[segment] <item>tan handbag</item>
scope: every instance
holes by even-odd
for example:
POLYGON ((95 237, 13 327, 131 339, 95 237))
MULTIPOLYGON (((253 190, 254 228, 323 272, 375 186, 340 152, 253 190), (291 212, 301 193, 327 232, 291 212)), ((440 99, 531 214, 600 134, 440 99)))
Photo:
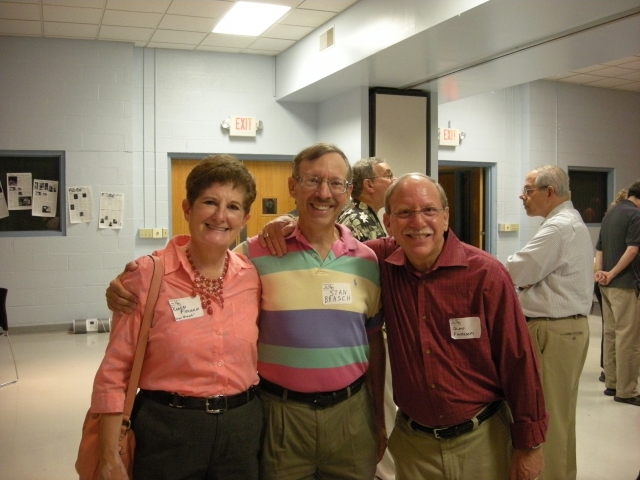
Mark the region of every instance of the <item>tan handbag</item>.
MULTIPOLYGON (((120 455, 130 478, 132 474, 135 440, 134 432, 130 428, 131 424, 130 417, 137 390, 148 339, 149 331, 159 293, 163 272, 163 264, 160 258, 152 256, 154 263, 154 271, 145 308, 130 378, 126 395, 123 411, 123 420, 119 442, 120 455)), ((100 476, 98 471, 100 455, 99 441, 100 431, 100 415, 89 410, 85 418, 75 468, 81 480, 94 480, 100 476)))

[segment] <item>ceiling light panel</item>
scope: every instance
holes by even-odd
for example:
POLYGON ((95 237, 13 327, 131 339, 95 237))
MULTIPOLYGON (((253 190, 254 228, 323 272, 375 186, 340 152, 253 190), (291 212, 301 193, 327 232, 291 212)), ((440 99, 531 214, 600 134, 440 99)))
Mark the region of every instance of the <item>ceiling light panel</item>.
POLYGON ((213 33, 238 35, 253 36, 258 36, 283 16, 291 8, 287 6, 246 2, 239 1, 235 4, 216 26, 213 30, 213 33))

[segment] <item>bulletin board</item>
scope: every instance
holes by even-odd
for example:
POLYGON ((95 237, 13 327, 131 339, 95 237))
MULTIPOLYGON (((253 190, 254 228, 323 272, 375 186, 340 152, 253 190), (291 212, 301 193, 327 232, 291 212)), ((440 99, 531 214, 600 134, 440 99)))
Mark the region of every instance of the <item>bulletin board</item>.
POLYGON ((54 216, 47 217, 41 216, 34 216, 31 209, 19 210, 10 210, 8 217, 0 218, 0 237, 41 236, 64 236, 66 232, 66 215, 65 186, 64 182, 65 162, 64 152, 60 151, 0 151, 0 182, 5 200, 8 204, 8 198, 10 185, 7 184, 7 173, 30 173, 32 181, 36 179, 42 181, 57 181, 57 202, 54 216))

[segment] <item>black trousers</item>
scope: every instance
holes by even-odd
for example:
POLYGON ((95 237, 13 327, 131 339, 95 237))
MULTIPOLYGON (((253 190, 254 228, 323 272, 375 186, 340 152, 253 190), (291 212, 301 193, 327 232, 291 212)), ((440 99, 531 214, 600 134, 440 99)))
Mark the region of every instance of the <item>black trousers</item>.
POLYGON ((136 447, 133 470, 133 480, 258 480, 258 456, 260 451, 263 422, 262 410, 259 398, 255 398, 247 404, 219 414, 210 414, 202 410, 180 409, 161 404, 138 393, 132 416, 132 427, 136 436, 136 447))

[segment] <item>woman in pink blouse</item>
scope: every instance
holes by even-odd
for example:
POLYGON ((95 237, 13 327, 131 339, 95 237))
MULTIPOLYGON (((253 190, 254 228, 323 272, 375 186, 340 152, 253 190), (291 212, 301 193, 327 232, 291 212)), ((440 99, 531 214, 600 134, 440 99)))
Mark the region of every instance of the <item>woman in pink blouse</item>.
MULTIPOLYGON (((164 260, 164 275, 150 333, 132 417, 137 444, 133 470, 134 479, 258 479, 258 458, 263 420, 260 403, 255 394, 257 382, 257 349, 260 284, 255 268, 244 256, 232 253, 228 249, 248 220, 250 207, 256 196, 255 181, 244 165, 231 156, 217 155, 201 161, 189 175, 186 182, 187 196, 182 205, 191 235, 174 237, 164 249, 156 253, 164 260)), ((153 262, 148 256, 137 259, 139 267, 123 277, 123 285, 138 296, 135 312, 114 316, 114 326, 104 358, 95 378, 91 406, 92 412, 101 414, 101 452, 100 475, 102 479, 128 479, 127 473, 117 450, 125 393, 132 365, 138 334, 153 270, 153 262)))

